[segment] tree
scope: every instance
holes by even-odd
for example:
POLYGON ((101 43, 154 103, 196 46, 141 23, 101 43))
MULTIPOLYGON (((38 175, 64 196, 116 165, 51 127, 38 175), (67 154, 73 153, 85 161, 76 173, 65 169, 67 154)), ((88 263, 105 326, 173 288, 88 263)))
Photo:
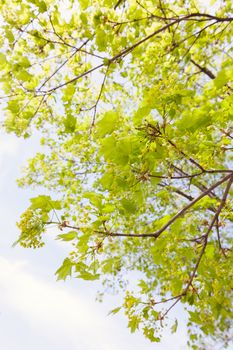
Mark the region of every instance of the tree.
MULTIPOLYGON (((130 331, 140 328, 146 337, 155 342, 160 341, 160 331, 170 312, 179 303, 183 303, 189 316, 190 347, 197 350, 199 342, 209 336, 230 341, 226 335, 232 327, 232 209, 233 193, 231 187, 233 179, 232 161, 233 115, 231 107, 233 100, 232 36, 233 8, 231 1, 212 1, 210 6, 195 1, 94 0, 59 2, 52 0, 12 0, 10 9, 7 2, 2 0, 0 5, 1 13, 1 99, 4 110, 4 128, 20 137, 29 137, 35 130, 39 130, 44 151, 29 160, 23 178, 18 181, 21 186, 41 185, 44 193, 31 200, 31 205, 22 215, 18 225, 20 232, 18 243, 25 247, 43 247, 43 238, 49 226, 56 224, 61 231, 57 238, 72 242, 72 250, 56 273, 59 280, 71 275, 87 280, 99 279, 106 285, 123 290, 125 296, 122 306, 111 312, 115 313, 122 308, 128 317, 130 331), (138 279, 137 285, 133 287, 125 282, 125 273, 138 279)), ((177 323, 176 319, 171 330, 176 331, 177 323)))

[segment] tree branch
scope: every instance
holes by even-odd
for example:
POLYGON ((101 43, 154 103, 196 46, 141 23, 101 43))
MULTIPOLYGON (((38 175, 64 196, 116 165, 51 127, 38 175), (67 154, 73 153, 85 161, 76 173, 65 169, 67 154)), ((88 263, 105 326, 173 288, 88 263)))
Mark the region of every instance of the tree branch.
POLYGON ((216 77, 210 70, 205 67, 203 67, 201 66, 192 59, 190 61, 197 67, 199 68, 201 72, 205 74, 211 79, 215 79, 216 77))
MULTIPOLYGON (((214 189, 229 179, 233 179, 233 175, 232 173, 227 175, 223 178, 210 187, 204 192, 194 199, 187 205, 183 208, 175 215, 161 228, 155 232, 142 234, 119 233, 115 232, 111 232, 107 230, 103 231, 99 230, 94 230, 93 232, 97 234, 100 234, 111 237, 117 236, 115 237, 130 237, 134 238, 141 237, 152 237, 156 239, 170 226, 176 221, 176 219, 180 217, 185 213, 196 203, 211 192, 214 189)), ((70 228, 76 230, 80 230, 81 228, 76 226, 68 225, 70 224, 65 221, 59 226, 65 228, 70 228)), ((219 210, 218 210, 215 215, 216 218, 219 214, 219 210)), ((44 224, 49 224, 52 222, 47 222, 44 224)))
POLYGON ((195 265, 187 285, 182 293, 175 297, 174 296, 175 302, 161 315, 161 319, 165 319, 164 318, 173 307, 180 301, 182 297, 186 295, 188 291, 190 286, 192 286, 192 283, 196 275, 199 266, 205 251, 207 244, 209 235, 215 223, 218 219, 221 212, 221 211, 225 205, 227 197, 231 187, 233 180, 233 174, 231 174, 230 177, 228 176, 229 181, 228 182, 226 187, 220 204, 209 226, 207 231, 203 237, 203 245, 197 261, 195 265))
POLYGON ((118 1, 114 7, 114 10, 118 9, 116 8, 118 7, 122 4, 121 3, 125 1, 126 0, 118 0, 118 1))
MULTIPOLYGON (((193 13, 182 17, 172 18, 166 18, 163 20, 171 20, 171 22, 162 27, 139 41, 129 47, 125 49, 108 60, 109 65, 110 64, 127 55, 131 52, 137 47, 142 44, 154 37, 154 36, 183 21, 192 20, 199 17, 204 18, 207 20, 215 20, 217 24, 217 22, 229 22, 233 21, 233 18, 229 17, 230 18, 223 18, 214 16, 207 14, 197 13, 193 13)), ((76 81, 94 71, 104 66, 106 64, 104 63, 100 64, 87 71, 79 75, 68 81, 48 90, 42 92, 45 93, 52 92, 68 84, 76 81)), ((48 40, 46 40, 50 42, 52 41, 48 40)))
POLYGON ((204 192, 193 200, 186 206, 182 209, 174 216, 159 230, 154 233, 154 237, 157 238, 161 235, 161 233, 165 231, 171 224, 175 222, 175 220, 183 215, 189 209, 196 203, 214 189, 226 181, 230 178, 232 178, 232 174, 233 173, 229 174, 222 179, 220 180, 210 187, 204 192))
POLYGON ((204 237, 204 241, 203 246, 198 259, 195 266, 190 278, 190 280, 185 290, 186 293, 191 285, 196 273, 201 260, 206 248, 208 240, 208 237, 215 223, 218 219, 221 212, 221 211, 225 205, 227 197, 231 187, 233 180, 233 175, 231 174, 229 178, 229 180, 224 192, 224 194, 220 204, 212 220, 204 237))

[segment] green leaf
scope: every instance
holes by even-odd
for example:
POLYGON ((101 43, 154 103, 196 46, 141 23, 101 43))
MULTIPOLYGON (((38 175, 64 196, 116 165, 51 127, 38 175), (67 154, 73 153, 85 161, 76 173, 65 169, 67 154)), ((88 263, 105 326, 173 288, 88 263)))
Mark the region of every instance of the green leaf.
POLYGON ((76 91, 76 86, 73 84, 68 84, 63 91, 63 100, 64 102, 71 101, 76 91))
POLYGON ((121 259, 116 257, 108 259, 103 262, 101 267, 104 274, 111 273, 112 273, 120 271, 121 267, 121 259))
POLYGON ((172 333, 176 333, 178 325, 178 323, 177 319, 176 319, 174 324, 172 325, 171 330, 172 333))
POLYGON ((65 120, 64 119, 65 133, 72 133, 74 132, 76 128, 76 124, 77 120, 73 115, 68 114, 65 120))
POLYGON ((7 62, 6 56, 2 53, 0 53, 0 65, 4 66, 7 62))
POLYGON ((152 327, 145 327, 143 331, 144 335, 152 342, 159 342, 162 340, 158 337, 155 337, 154 332, 155 334, 155 329, 152 327))
POLYGON ((229 80, 225 70, 223 70, 219 72, 217 76, 214 80, 214 84, 218 90, 219 89, 222 88, 228 81, 229 80))
POLYGON ((137 330, 135 329, 138 329, 140 322, 140 318, 138 316, 134 316, 129 320, 128 324, 128 328, 129 327, 131 332, 133 333, 137 330))
POLYGON ((40 13, 43 13, 47 11, 47 6, 45 2, 43 1, 39 1, 38 5, 40 13))
POLYGON ((42 209, 46 211, 50 211, 54 209, 58 209, 57 210, 61 209, 61 203, 60 201, 52 200, 50 196, 44 195, 40 195, 38 196, 30 199, 31 203, 31 208, 34 209, 42 209))
POLYGON ((97 123, 97 135, 100 137, 102 137, 108 134, 111 134, 115 128, 118 120, 119 118, 118 113, 117 113, 113 111, 109 111, 105 113, 103 118, 97 123))
POLYGON ((16 113, 18 113, 20 110, 19 102, 16 100, 12 100, 8 102, 8 108, 11 112, 16 113))
POLYGON ((70 231, 70 232, 63 234, 61 234, 57 236, 59 240, 60 239, 64 241, 70 241, 76 239, 77 237, 78 236, 76 231, 70 231))
POLYGON ((6 28, 5 31, 5 35, 7 39, 8 39, 10 44, 13 44, 15 39, 13 33, 11 32, 13 31, 8 28, 6 28))
POLYGON ((80 253, 86 253, 89 247, 88 243, 90 238, 91 237, 87 234, 82 235, 78 240, 77 247, 77 248, 80 253))
POLYGON ((212 244, 208 244, 205 250, 205 256, 206 254, 207 258, 212 259, 214 257, 215 253, 215 246, 212 244))
POLYGON ((16 70, 15 74, 17 78, 18 79, 23 81, 24 82, 31 80, 33 77, 30 73, 23 69, 21 69, 17 71, 16 70))
POLYGON ((100 194, 99 194, 92 192, 87 192, 85 193, 84 194, 84 198, 85 198, 89 199, 90 203, 100 209, 102 208, 102 204, 103 196, 100 194))
POLYGON ((79 0, 79 1, 81 8, 81 9, 85 10, 89 5, 89 0, 79 0))
POLYGON ((97 274, 92 274, 86 271, 84 271, 82 272, 78 275, 75 277, 80 278, 86 280, 95 280, 99 279, 99 276, 101 275, 97 274))
POLYGON ((21 67, 26 68, 30 67, 31 64, 28 58, 24 56, 21 56, 18 62, 21 67))
POLYGON ((123 307, 118 307, 113 309, 107 314, 109 315, 113 314, 113 315, 118 313, 121 309, 123 307))
POLYGON ((63 262, 62 266, 57 270, 55 274, 57 275, 57 280, 64 280, 69 276, 71 276, 73 264, 70 259, 66 258, 63 262))
POLYGON ((137 211, 137 207, 136 203, 129 199, 125 198, 123 198, 120 203, 121 203, 121 204, 126 212, 133 214, 137 211))
POLYGON ((106 38, 105 31, 102 29, 98 29, 96 32, 96 43, 99 51, 101 52, 105 50, 106 48, 106 38))

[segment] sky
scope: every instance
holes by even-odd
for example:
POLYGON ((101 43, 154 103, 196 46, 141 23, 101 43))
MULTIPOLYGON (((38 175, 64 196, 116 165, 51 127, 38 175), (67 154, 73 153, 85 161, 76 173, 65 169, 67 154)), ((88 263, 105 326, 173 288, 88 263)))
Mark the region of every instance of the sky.
POLYGON ((29 189, 18 189, 16 179, 20 177, 21 170, 27 159, 40 149, 38 138, 34 137, 26 140, 20 139, 13 135, 6 135, 0 132, 0 345, 3 350, 116 350, 124 349, 131 350, 186 350, 187 335, 182 307, 178 305, 170 315, 179 319, 178 331, 172 336, 169 331, 165 330, 163 340, 159 343, 151 343, 138 332, 132 335, 127 327, 127 320, 123 313, 108 317, 108 312, 122 303, 119 296, 105 296, 102 304, 95 300, 99 285, 95 282, 85 282, 78 279, 69 279, 65 282, 56 280, 54 273, 66 256, 67 250, 64 244, 49 237, 45 247, 37 250, 24 249, 18 246, 13 248, 12 244, 17 240, 19 234, 16 223, 20 215, 29 206, 29 199, 38 193, 29 189))
POLYGON ((163 341, 159 344, 151 343, 138 332, 131 334, 127 327, 126 317, 122 314, 108 316, 108 312, 121 304, 120 297, 108 295, 104 298, 104 302, 100 303, 95 300, 98 288, 98 284, 73 278, 66 281, 56 281, 54 273, 61 264, 67 253, 67 248, 64 244, 49 237, 44 248, 36 250, 22 248, 18 246, 13 248, 12 244, 17 240, 18 230, 15 224, 20 215, 29 205, 29 198, 38 194, 30 189, 18 189, 16 182, 27 159, 40 149, 37 137, 25 140, 16 138, 17 136, 0 134, 0 254, 0 342, 2 350, 67 350, 117 350, 121 349, 134 350, 166 350, 171 348, 175 350, 185 350, 187 341, 182 308, 178 306, 172 314, 180 319, 177 333, 173 335, 165 331, 163 341))

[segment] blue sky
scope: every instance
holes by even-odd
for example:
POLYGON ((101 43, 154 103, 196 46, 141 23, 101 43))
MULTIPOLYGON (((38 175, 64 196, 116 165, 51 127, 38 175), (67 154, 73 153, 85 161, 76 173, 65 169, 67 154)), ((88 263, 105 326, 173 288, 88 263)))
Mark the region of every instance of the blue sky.
POLYGON ((124 315, 107 316, 109 310, 121 304, 119 296, 106 296, 103 303, 99 303, 94 300, 99 286, 92 282, 86 282, 76 279, 71 279, 64 282, 57 282, 55 278, 54 273, 66 255, 67 249, 63 244, 48 237, 46 247, 38 250, 23 249, 17 246, 12 249, 12 244, 17 238, 18 231, 15 224, 20 215, 29 204, 29 198, 35 195, 31 189, 25 190, 17 188, 16 179, 20 175, 20 170, 28 157, 32 156, 39 148, 39 144, 36 139, 21 140, 12 135, 5 135, 0 133, 0 218, 1 226, 0 251, 0 337, 1 349, 6 350, 67 350, 116 350, 120 349, 135 350, 143 349, 152 350, 163 350, 172 348, 174 350, 187 350, 182 308, 178 306, 173 312, 173 316, 181 317, 180 326, 175 336, 165 331, 163 341, 158 344, 153 344, 148 341, 139 333, 131 335, 126 326, 127 322, 124 315))

